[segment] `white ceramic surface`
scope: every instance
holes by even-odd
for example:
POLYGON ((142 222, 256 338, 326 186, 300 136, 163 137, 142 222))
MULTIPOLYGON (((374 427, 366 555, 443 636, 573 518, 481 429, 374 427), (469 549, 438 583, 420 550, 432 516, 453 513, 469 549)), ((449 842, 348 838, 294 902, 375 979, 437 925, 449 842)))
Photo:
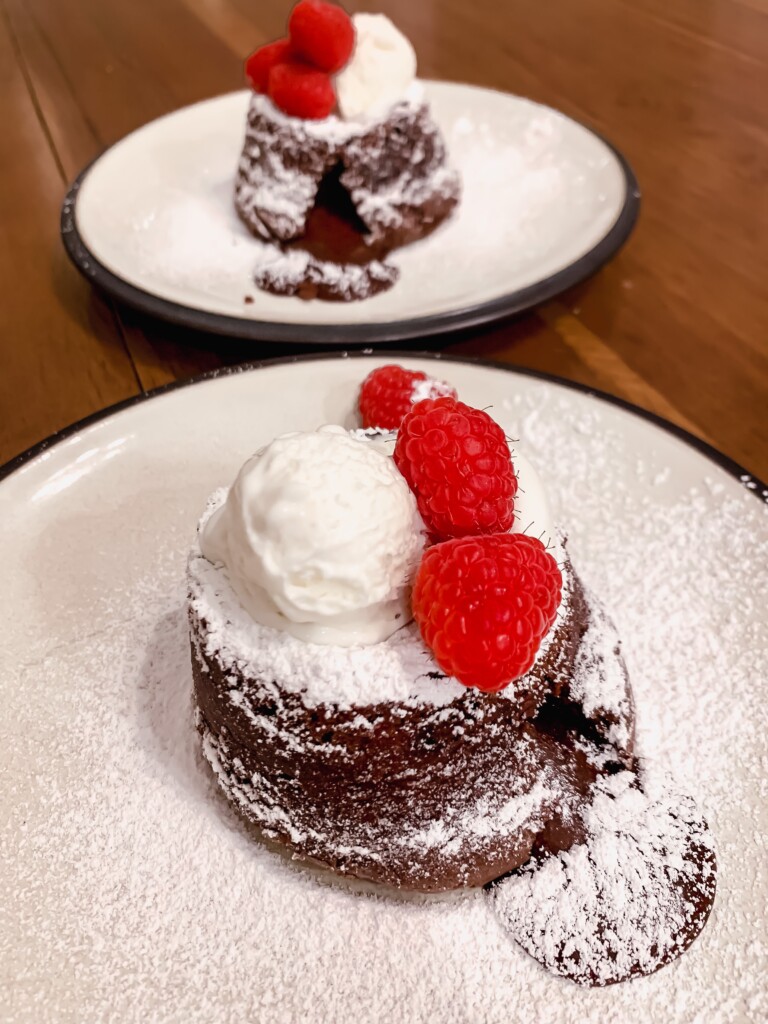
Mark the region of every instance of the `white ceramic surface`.
POLYGON ((0 745, 0 1018, 22 1024, 57 1022, 367 1021, 531 1023, 764 1021, 767 1017, 765 932, 768 733, 765 728, 768 513, 743 484, 684 442, 640 417, 581 392, 485 366, 414 358, 401 361, 449 379, 467 402, 488 407, 540 468, 579 571, 600 592, 622 635, 637 701, 640 748, 669 768, 704 808, 717 839, 720 876, 714 915, 690 952, 655 976, 601 991, 586 991, 547 975, 499 931, 480 893, 408 903, 325 884, 247 837, 216 793, 198 753, 191 713, 182 584, 186 552, 207 494, 230 480, 247 455, 278 432, 349 420, 361 378, 383 359, 334 358, 239 373, 174 390, 105 418, 56 444, 0 482, 0 622, 2 738, 0 745))
POLYGON ((492 300, 545 280, 580 259, 604 238, 619 217, 626 197, 625 177, 618 161, 608 146, 584 127, 555 111, 510 94, 450 83, 427 83, 427 97, 446 139, 452 162, 462 173, 464 194, 458 213, 429 238, 392 256, 402 275, 392 290, 360 303, 309 302, 260 292, 252 285, 255 243, 238 219, 233 206, 233 179, 243 139, 248 92, 240 92, 199 103, 150 123, 114 146, 89 170, 77 197, 76 224, 82 240, 98 261, 119 278, 150 294, 199 311, 278 323, 336 324, 383 323, 447 313, 492 300))

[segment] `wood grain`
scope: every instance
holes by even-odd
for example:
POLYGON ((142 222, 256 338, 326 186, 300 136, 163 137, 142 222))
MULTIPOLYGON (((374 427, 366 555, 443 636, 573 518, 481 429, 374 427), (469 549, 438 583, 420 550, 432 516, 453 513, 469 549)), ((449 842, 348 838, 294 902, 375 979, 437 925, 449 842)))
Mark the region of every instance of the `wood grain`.
POLYGON ((0 462, 48 434, 94 411, 138 392, 139 383, 109 305, 71 272, 58 239, 58 215, 64 181, 46 126, 35 105, 16 40, 5 17, 0 17, 0 120, 3 142, 0 188, 0 221, 4 233, 0 252, 2 369, 0 373, 0 462))
MULTIPOLYGON (((679 0, 674 6, 659 0, 552 0, 547 4, 453 0, 382 0, 376 5, 348 3, 349 9, 383 9, 410 36, 419 53, 421 74, 517 91, 575 116, 611 138, 627 155, 641 182, 644 210, 629 246, 590 281, 533 313, 491 328, 429 344, 555 373, 634 401, 700 435, 763 477, 768 477, 768 242, 768 120, 768 12, 759 0, 679 0)), ((7 300, 3 305, 0 461, 69 420, 131 393, 227 364, 280 353, 279 347, 195 334, 119 308, 93 294, 66 263, 57 239, 57 213, 66 182, 106 146, 147 121, 182 105, 241 86, 241 60, 254 46, 281 33, 289 3, 280 0, 153 0, 152 4, 109 0, 0 0, 0 109, 4 123, 0 205, 7 239, 0 260, 7 300)))

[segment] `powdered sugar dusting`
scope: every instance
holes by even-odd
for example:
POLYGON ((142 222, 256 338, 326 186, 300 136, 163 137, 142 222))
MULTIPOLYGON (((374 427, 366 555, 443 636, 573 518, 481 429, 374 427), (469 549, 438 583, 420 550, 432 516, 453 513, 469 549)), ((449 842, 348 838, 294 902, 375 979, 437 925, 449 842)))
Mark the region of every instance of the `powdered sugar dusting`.
POLYGON ((539 780, 525 793, 512 797, 500 807, 492 807, 488 798, 481 798, 474 807, 457 815, 456 819, 447 823, 441 820, 432 821, 426 829, 408 834, 395 841, 409 847, 439 847, 445 853, 450 855, 470 838, 509 834, 518 830, 536 820, 543 806, 554 801, 559 795, 556 787, 550 787, 544 780, 539 780))
POLYGON ((413 403, 416 403, 426 399, 436 399, 442 397, 452 397, 456 394, 453 386, 446 382, 434 378, 428 377, 424 379, 418 379, 413 382, 412 390, 411 394, 413 403))
MULTIPOLYGON (((375 192, 357 188, 351 188, 350 193, 360 216, 366 223, 376 225, 378 229, 397 227, 402 217, 400 210, 403 206, 408 207, 421 208, 425 203, 436 196, 448 199, 456 195, 458 188, 458 181, 455 170, 444 165, 433 171, 427 179, 415 179, 412 174, 403 174, 387 188, 375 192)), ((423 155, 417 150, 414 155, 415 160, 423 159, 423 155)))
MULTIPOLYGON (((335 145, 360 135, 385 119, 389 113, 389 109, 379 112, 371 118, 346 119, 334 114, 326 118, 316 120, 291 117, 279 109, 267 96, 253 93, 249 99, 250 109, 255 113, 263 114, 286 131, 299 130, 314 140, 323 140, 335 145)), ((396 103, 399 105, 414 108, 424 104, 424 84, 417 80, 396 103)))
POLYGON ((368 298, 377 291, 390 287, 399 278, 399 271, 391 264, 381 260, 371 260, 363 264, 337 263, 327 260, 321 260, 302 249, 284 249, 273 243, 258 243, 258 249, 254 251, 253 280, 258 287, 283 295, 302 295, 308 287, 319 289, 324 298, 342 301, 352 301, 368 298))
POLYGON ((593 601, 591 605, 591 618, 577 655, 570 687, 570 693, 573 699, 583 707, 584 712, 588 718, 608 719, 609 725, 607 734, 610 741, 620 748, 627 746, 630 735, 631 697, 627 687, 625 675, 614 653, 620 644, 619 635, 598 602, 593 601))

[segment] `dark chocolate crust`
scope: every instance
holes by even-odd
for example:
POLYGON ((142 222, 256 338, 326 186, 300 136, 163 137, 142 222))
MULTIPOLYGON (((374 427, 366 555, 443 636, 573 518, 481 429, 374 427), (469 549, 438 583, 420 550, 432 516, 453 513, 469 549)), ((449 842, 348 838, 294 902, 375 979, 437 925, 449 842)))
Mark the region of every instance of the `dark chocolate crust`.
MULTIPOLYGON (((400 889, 434 892, 483 884, 525 863, 535 848, 562 849, 581 838, 580 811, 596 778, 613 763, 631 759, 634 715, 626 672, 616 640, 611 653, 626 683, 621 713, 596 710, 589 719, 570 695, 573 672, 588 629, 599 612, 586 597, 578 577, 571 572, 569 607, 551 643, 514 696, 468 691, 443 708, 424 703, 383 703, 344 709, 329 704, 306 707, 300 694, 285 691, 278 680, 250 679, 238 673, 226 655, 206 649, 207 624, 190 602, 194 683, 203 748, 227 796, 241 815, 268 836, 287 844, 295 855, 353 876, 400 889)), ((594 693, 606 666, 592 660, 589 671, 596 673, 594 693)))

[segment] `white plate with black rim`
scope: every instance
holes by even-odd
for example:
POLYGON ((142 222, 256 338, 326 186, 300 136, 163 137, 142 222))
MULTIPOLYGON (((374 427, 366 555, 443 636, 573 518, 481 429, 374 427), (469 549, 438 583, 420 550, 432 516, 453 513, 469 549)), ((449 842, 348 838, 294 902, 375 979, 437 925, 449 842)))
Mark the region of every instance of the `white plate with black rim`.
POLYGON ((234 175, 242 145, 249 93, 244 91, 201 102, 149 123, 109 149, 78 176, 63 204, 61 230, 66 249, 77 268, 94 284, 133 307, 172 322, 225 335, 279 342, 372 343, 437 334, 494 321, 542 302, 589 276, 623 245, 635 224, 640 195, 632 169, 620 152, 588 128, 554 110, 510 94, 453 83, 426 82, 426 96, 464 183, 459 211, 432 236, 391 255, 401 277, 391 290, 363 301, 347 303, 312 301, 260 292, 253 283, 257 244, 235 214, 233 199, 234 175))
POLYGON ((764 908, 767 899, 765 769, 768 750, 761 691, 768 668, 768 488, 698 440, 628 405, 553 378, 466 360, 398 356, 398 361, 448 379, 469 403, 487 407, 539 467, 578 571, 606 605, 619 629, 636 699, 639 749, 674 775, 707 816, 717 844, 720 883, 711 919, 688 953, 658 974, 603 990, 584 990, 548 974, 509 940, 490 914, 481 891, 407 901, 329 883, 252 840, 228 811, 200 758, 191 707, 191 682, 183 582, 186 553, 208 492, 229 481, 246 456, 277 433, 350 420, 362 376, 391 357, 325 357, 273 362, 215 375, 126 402, 51 439, 4 468, 0 485, 3 742, 0 747, 1 892, 0 957, 4 1013, 16 1022, 100 1020, 207 1023, 214 1020, 452 1022, 622 1022, 763 1021, 768 1018, 764 908))

